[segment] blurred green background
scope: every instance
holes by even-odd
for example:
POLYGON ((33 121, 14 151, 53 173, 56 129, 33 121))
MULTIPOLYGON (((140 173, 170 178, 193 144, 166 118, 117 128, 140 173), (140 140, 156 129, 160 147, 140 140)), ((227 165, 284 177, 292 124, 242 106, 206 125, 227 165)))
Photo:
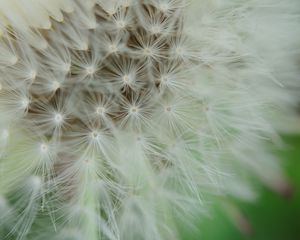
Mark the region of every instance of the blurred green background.
POLYGON ((253 203, 245 203, 239 202, 237 205, 251 224, 254 231, 250 235, 242 234, 221 208, 213 206, 208 219, 197 219, 194 228, 187 228, 183 227, 180 230, 183 240, 300 240, 300 136, 284 136, 283 138, 288 146, 285 150, 278 150, 277 153, 282 159, 289 179, 294 189, 293 194, 288 198, 283 197, 266 188, 261 187, 260 196, 257 202, 253 203))

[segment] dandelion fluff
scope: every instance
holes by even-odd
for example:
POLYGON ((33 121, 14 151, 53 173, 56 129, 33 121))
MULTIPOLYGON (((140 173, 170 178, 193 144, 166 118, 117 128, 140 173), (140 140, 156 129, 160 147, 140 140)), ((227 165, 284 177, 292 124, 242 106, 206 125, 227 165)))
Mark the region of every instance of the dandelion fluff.
POLYGON ((212 195, 223 199, 229 196, 250 201, 257 197, 252 181, 257 178, 279 194, 287 194, 289 186, 278 161, 269 150, 270 146, 282 144, 279 134, 284 121, 294 122, 300 89, 298 60, 300 51, 300 6, 297 0, 225 0, 221 1, 149 0, 132 1, 128 0, 50 1, 42 0, 0 1, 1 36, 0 50, 0 238, 25 239, 55 239, 124 240, 143 239, 148 240, 179 239, 174 216, 191 220, 191 215, 205 213, 209 207, 208 201, 212 195))

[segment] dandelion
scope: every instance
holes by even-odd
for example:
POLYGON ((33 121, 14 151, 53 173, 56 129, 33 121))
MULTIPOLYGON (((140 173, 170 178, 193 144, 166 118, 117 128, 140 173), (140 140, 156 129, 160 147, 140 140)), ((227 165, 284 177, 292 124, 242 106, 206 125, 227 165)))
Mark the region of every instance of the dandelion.
MULTIPOLYGON (((52 1, 40 0, 0 1, 1 34, 0 46, 0 239, 86 239, 91 240, 180 239, 173 216, 188 219, 194 214, 203 214, 209 207, 207 203, 211 196, 226 197, 230 196, 245 200, 254 200, 256 195, 252 183, 252 178, 258 178, 269 187, 283 195, 290 186, 281 170, 279 161, 269 152, 269 146, 281 143, 279 122, 294 120, 299 87, 297 62, 299 51, 299 33, 300 6, 296 0, 195 1, 177 0, 92 0, 84 1, 74 0, 52 1)), ((230 202, 231 210, 236 208, 230 202)))

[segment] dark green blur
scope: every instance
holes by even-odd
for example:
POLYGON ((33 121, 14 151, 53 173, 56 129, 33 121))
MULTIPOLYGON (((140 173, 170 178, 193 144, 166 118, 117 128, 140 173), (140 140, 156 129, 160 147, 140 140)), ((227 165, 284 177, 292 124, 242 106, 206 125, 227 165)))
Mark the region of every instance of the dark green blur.
POLYGON ((196 220, 195 229, 179 227, 183 240, 269 240, 300 240, 300 136, 289 136, 283 138, 289 147, 284 150, 276 150, 277 154, 282 158, 287 174, 294 189, 293 195, 289 198, 282 197, 268 189, 262 187, 260 191, 260 196, 257 202, 253 203, 236 203, 251 224, 254 232, 250 235, 242 234, 229 219, 221 208, 214 207, 209 219, 196 220))

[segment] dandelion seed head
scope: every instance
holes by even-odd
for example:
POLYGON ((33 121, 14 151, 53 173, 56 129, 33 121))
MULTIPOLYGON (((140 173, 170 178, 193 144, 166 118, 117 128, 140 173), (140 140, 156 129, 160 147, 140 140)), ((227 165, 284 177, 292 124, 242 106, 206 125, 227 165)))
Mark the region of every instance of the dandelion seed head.
POLYGON ((299 84, 295 58, 300 32, 293 18, 287 17, 300 12, 295 10, 296 0, 287 0, 291 7, 278 0, 266 0, 246 2, 219 1, 151 0, 132 1, 128 0, 44 1, 23 0, 19 3, 15 1, 0 1, 0 18, 4 19, 0 44, 0 167, 0 193, 4 198, 16 194, 17 201, 13 207, 20 217, 9 231, 20 240, 31 237, 40 225, 37 238, 64 239, 68 237, 85 238, 90 240, 177 239, 176 229, 168 218, 175 213, 186 218, 197 209, 204 211, 208 208, 205 202, 211 196, 229 195, 243 199, 252 199, 251 178, 256 177, 275 190, 287 185, 276 160, 265 148, 271 141, 279 142, 274 117, 284 123, 280 116, 292 113, 292 103, 298 98, 288 89, 297 89, 299 84), (37 223, 40 213, 49 215, 49 228, 37 223), (260 11, 265 4, 272 5, 272 10, 260 11), (12 2, 17 10, 12 10, 12 2))

